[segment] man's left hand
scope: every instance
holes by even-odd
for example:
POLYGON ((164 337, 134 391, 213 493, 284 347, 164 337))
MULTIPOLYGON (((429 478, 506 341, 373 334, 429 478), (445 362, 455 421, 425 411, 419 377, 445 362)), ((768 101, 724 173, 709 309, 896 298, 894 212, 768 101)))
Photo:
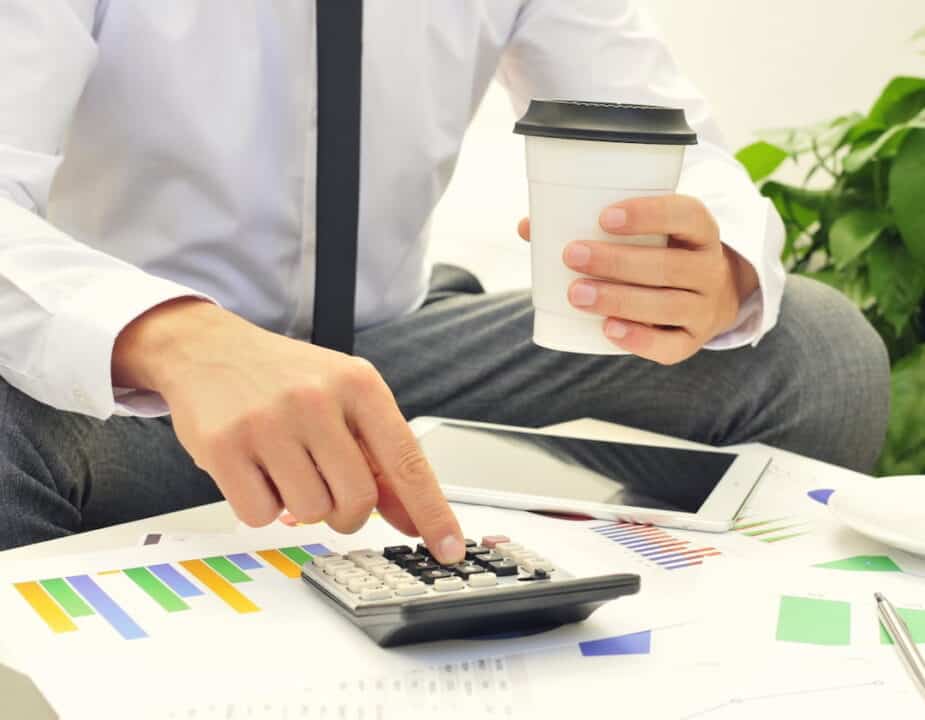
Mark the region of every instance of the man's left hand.
MULTIPOLYGON (((615 344, 629 352, 665 365, 678 363, 692 356, 713 338, 733 327, 741 304, 758 286, 757 276, 751 265, 721 242, 718 225, 708 209, 696 198, 679 195, 630 199, 606 208, 600 216, 600 226, 614 236, 660 234, 669 235, 669 246, 665 248, 576 240, 566 246, 562 260, 571 269, 588 277, 573 281, 568 291, 568 298, 573 307, 603 317, 602 331, 615 344)), ((522 237, 529 240, 529 223, 525 219, 518 228, 522 237)))

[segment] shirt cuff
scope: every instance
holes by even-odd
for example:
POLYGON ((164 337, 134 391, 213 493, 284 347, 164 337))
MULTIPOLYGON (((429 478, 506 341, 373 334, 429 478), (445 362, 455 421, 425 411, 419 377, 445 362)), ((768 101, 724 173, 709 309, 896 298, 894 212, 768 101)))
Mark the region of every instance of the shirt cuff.
POLYGON ((216 303, 212 298, 171 281, 147 274, 133 267, 106 274, 71 298, 67 308, 54 317, 49 337, 56 339, 45 347, 43 362, 45 377, 51 378, 55 397, 62 399, 63 409, 103 419, 115 414, 151 417, 167 414, 167 406, 157 393, 113 387, 111 372, 112 352, 117 337, 127 325, 147 311, 165 302, 184 297, 193 297, 216 303))

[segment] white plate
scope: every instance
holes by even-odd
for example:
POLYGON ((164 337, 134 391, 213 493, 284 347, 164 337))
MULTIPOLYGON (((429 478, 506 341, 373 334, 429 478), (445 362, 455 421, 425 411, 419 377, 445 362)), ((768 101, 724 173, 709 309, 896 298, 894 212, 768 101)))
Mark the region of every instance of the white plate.
POLYGON ((838 490, 831 495, 828 504, 838 519, 855 530, 876 540, 912 553, 925 556, 925 476, 900 476, 884 478, 873 478, 868 482, 860 483, 852 487, 838 490))

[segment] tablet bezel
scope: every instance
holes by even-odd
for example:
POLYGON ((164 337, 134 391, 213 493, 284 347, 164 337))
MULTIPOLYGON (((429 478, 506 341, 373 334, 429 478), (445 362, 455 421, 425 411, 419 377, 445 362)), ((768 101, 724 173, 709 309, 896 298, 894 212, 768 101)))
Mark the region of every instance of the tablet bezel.
MULTIPOLYGON (((440 484, 448 500, 472 504, 479 504, 514 509, 585 515, 598 519, 631 522, 676 528, 716 532, 728 532, 772 460, 768 455, 725 451, 721 449, 702 449, 703 452, 718 452, 737 456, 733 463, 696 513, 603 504, 580 500, 440 484)), ((520 433, 583 439, 578 435, 558 430, 541 430, 496 424, 427 416, 412 419, 410 426, 419 440, 441 425, 450 425, 486 428, 520 433)), ((632 442, 624 444, 646 444, 632 442)))

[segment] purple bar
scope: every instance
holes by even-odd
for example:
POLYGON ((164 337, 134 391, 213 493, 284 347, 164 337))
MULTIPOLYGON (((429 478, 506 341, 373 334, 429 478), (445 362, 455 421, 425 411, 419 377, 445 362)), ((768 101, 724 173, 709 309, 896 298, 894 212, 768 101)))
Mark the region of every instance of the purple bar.
POLYGON ((685 543, 683 546, 665 547, 644 553, 643 554, 648 558, 654 561, 658 561, 684 553, 690 552, 691 548, 689 547, 690 543, 685 543))
POLYGON ((667 570, 671 570, 684 568, 703 564, 702 559, 698 559, 687 562, 678 562, 671 564, 663 565, 662 567, 667 570))
POLYGON ((597 656, 629 655, 649 654, 651 650, 651 630, 637 633, 601 639, 592 641, 580 642, 579 646, 582 656, 588 657, 597 656))
POLYGON ((191 597, 203 595, 203 591, 198 588, 189 581, 169 564, 150 565, 148 569, 152 572, 181 597, 191 597))
POLYGON ((333 554, 333 552, 323 544, 311 544, 302 546, 304 550, 313 555, 318 555, 320 556, 333 554))
POLYGON ((635 540, 631 542, 626 542, 620 543, 629 548, 646 548, 662 546, 676 542, 666 537, 658 537, 654 538, 648 538, 641 540, 635 540))
POLYGON ((131 618, 87 575, 66 577, 69 583, 123 638, 128 640, 148 637, 141 627, 131 618))
POLYGON ((600 533, 612 538, 636 535, 643 531, 650 531, 652 526, 633 526, 629 528, 615 528, 598 530, 600 533))
POLYGON ((242 570, 253 570, 263 568, 262 564, 250 555, 246 553, 234 553, 226 557, 242 570))
POLYGON ((808 496, 814 500, 822 504, 828 504, 831 496, 835 491, 832 489, 819 489, 808 492, 808 496))

